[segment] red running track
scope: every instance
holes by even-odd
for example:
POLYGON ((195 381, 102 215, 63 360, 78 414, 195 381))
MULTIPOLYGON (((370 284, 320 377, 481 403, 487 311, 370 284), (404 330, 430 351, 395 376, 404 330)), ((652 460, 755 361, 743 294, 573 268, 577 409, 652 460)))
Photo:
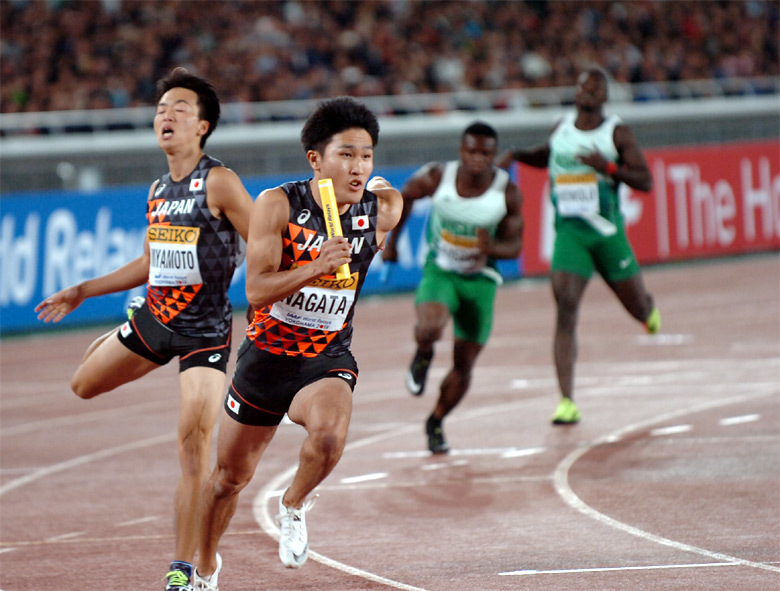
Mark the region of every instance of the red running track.
MULTIPOLYGON (((348 447, 340 464, 319 489, 319 501, 308 517, 311 551, 309 564, 297 571, 285 570, 278 561, 273 518, 278 494, 294 472, 303 429, 283 424, 240 503, 220 549, 226 563, 220 581, 221 591, 480 590, 634 590, 769 591, 780 584, 780 256, 775 254, 645 269, 645 280, 663 312, 663 334, 646 336, 598 278, 590 283, 581 314, 576 394, 584 419, 575 427, 552 427, 548 421, 558 399, 551 354, 554 310, 547 280, 523 280, 500 289, 493 335, 479 361, 471 391, 444 424, 453 453, 432 458, 426 451, 422 427, 451 356, 450 337, 439 344, 425 395, 414 399, 403 388, 403 374, 412 354, 413 301, 409 295, 364 300, 359 306, 354 349, 361 371, 348 447)), ((69 390, 69 378, 84 349, 101 330, 90 330, 3 340, 0 348, 0 588, 6 591, 161 590, 172 549, 172 496, 178 473, 175 439, 178 405, 176 363, 93 401, 78 400, 69 390)))

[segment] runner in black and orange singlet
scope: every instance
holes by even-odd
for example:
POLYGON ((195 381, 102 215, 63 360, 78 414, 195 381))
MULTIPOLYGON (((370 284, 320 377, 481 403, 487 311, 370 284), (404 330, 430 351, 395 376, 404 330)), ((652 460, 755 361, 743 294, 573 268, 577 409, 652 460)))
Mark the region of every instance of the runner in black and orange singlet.
POLYGON ((150 248, 150 268, 146 300, 150 311, 156 319, 170 329, 182 335, 223 337, 229 334, 232 322, 232 310, 227 294, 239 251, 239 234, 229 219, 212 214, 206 190, 209 175, 215 168, 226 170, 221 162, 204 154, 191 174, 175 182, 169 172, 160 179, 148 201, 147 217, 149 225, 147 236, 150 248))
POLYGON ((102 336, 89 347, 73 377, 72 388, 80 398, 92 398, 138 378, 178 357, 181 389, 181 412, 178 427, 178 445, 181 474, 175 497, 176 548, 167 576, 167 590, 191 591, 192 564, 198 541, 197 509, 201 487, 208 474, 211 436, 224 392, 226 366, 230 350, 232 312, 227 291, 240 255, 240 237, 247 238, 252 200, 237 175, 201 150, 219 120, 220 108, 216 92, 208 82, 179 68, 158 82, 157 111, 153 122, 158 144, 167 156, 169 172, 150 186, 147 207, 148 226, 143 255, 115 271, 61 291, 45 299, 36 307, 40 320, 57 322, 88 298, 127 290, 147 283, 146 302, 122 326, 102 336))
POLYGON ((379 129, 375 115, 360 102, 346 96, 323 101, 304 126, 301 138, 314 177, 264 191, 255 202, 250 225, 247 254, 247 296, 257 312, 238 351, 237 366, 227 394, 219 428, 217 464, 204 491, 200 554, 195 580, 200 589, 217 589, 217 576, 222 563, 216 547, 237 506, 239 492, 249 483, 284 414, 308 431, 300 453, 300 463, 291 484, 279 499, 281 533, 279 551, 282 564, 292 569, 303 565, 309 552, 304 513, 312 504, 306 497, 333 470, 343 452, 352 410, 352 393, 359 373, 350 349, 353 312, 371 260, 401 216, 402 195, 382 178, 370 179, 379 129), (318 180, 332 178, 343 235, 328 239, 318 180), (340 280, 334 272, 343 264, 349 264, 350 276, 340 280))

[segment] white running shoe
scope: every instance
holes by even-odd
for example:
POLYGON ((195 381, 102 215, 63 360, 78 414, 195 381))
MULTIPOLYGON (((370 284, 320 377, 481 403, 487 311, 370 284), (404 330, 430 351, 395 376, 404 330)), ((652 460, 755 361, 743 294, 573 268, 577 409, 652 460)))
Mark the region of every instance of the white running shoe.
POLYGON ((222 566, 222 561, 221 556, 218 552, 216 555, 216 561, 217 565, 215 570, 211 575, 203 577, 198 574, 197 569, 194 569, 193 575, 194 591, 218 591, 218 576, 222 566))
POLYGON ((305 514, 314 504, 316 497, 305 501, 301 508, 297 509, 285 506, 282 501, 284 493, 279 497, 279 514, 276 519, 280 527, 279 556, 284 566, 288 568, 299 568, 305 564, 308 556, 308 537, 305 520, 305 514))

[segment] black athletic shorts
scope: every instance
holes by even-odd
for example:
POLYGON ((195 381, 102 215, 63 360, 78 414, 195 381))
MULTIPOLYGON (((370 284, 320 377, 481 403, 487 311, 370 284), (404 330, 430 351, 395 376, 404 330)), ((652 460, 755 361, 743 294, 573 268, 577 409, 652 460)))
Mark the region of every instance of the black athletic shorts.
POLYGON ((319 356, 315 357, 293 356, 274 354, 260 349, 246 337, 238 350, 236 368, 225 399, 225 410, 235 420, 243 424, 258 426, 277 426, 289 408, 295 395, 304 387, 321 379, 328 378, 342 379, 354 390, 358 375, 358 367, 352 354, 348 352, 338 357, 319 356))
POLYGON ((146 305, 136 311, 132 318, 119 328, 118 337, 123 345, 135 353, 159 365, 164 365, 177 356, 179 357, 179 371, 181 372, 192 367, 207 367, 217 369, 225 373, 230 351, 230 334, 222 337, 198 337, 181 335, 171 330, 158 321, 146 305))

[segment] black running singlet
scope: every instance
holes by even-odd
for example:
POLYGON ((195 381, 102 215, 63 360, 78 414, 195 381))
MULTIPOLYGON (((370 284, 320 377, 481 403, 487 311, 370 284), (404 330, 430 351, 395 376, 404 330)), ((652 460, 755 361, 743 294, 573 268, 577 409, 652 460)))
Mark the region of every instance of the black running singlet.
POLYGON ((151 256, 146 300, 149 307, 157 319, 170 329, 185 336, 223 336, 229 334, 232 323, 232 310, 227 293, 237 263, 239 236, 229 219, 215 217, 207 207, 206 180, 211 169, 224 164, 205 154, 190 175, 175 183, 169 173, 161 177, 147 204, 148 236, 151 256))
MULTIPOLYGON (((323 276, 286 298, 255 313, 255 318, 247 330, 247 336, 257 347, 275 354, 313 356, 321 355, 338 356, 349 350, 352 336, 354 308, 371 262, 378 249, 376 238, 377 196, 366 190, 361 201, 340 216, 343 234, 351 244, 350 278, 341 280, 334 275, 323 276)), ((286 270, 310 263, 319 256, 322 244, 328 237, 323 211, 312 195, 308 181, 295 181, 280 186, 287 193, 289 204, 289 222, 283 236, 283 249, 280 270, 286 270)))

